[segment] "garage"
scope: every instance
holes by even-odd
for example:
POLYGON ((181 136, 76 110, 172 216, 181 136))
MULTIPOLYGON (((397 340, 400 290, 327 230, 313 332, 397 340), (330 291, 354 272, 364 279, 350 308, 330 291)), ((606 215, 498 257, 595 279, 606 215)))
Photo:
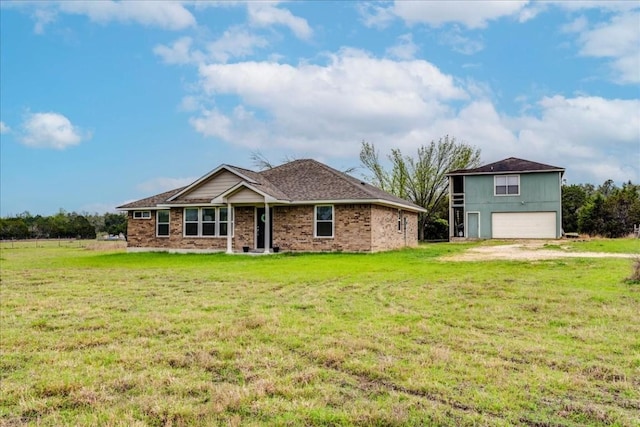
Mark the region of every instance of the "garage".
POLYGON ((516 238, 525 238, 556 239, 556 212, 524 212, 512 213, 492 213, 492 238, 503 238, 507 239, 516 238))

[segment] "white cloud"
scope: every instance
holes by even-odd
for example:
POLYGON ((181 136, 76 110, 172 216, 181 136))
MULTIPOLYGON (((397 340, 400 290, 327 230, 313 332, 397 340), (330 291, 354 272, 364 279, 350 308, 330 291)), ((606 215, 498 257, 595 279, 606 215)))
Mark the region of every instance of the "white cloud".
POLYGON ((11 130, 9 126, 7 125, 2 121, 0 121, 0 134, 5 134, 10 132, 11 130))
POLYGON ((34 10, 33 17, 36 22, 34 26, 34 32, 37 34, 44 34, 46 26, 52 22, 54 22, 57 16, 57 12, 55 10, 47 8, 42 8, 34 10))
POLYGON ((631 83, 640 83, 640 12, 629 12, 615 16, 608 22, 581 33, 578 40, 581 45, 580 54, 585 56, 607 58, 613 59, 610 65, 614 73, 614 80, 624 84, 631 83))
POLYGON ((474 39, 463 35, 460 29, 457 25, 439 35, 440 42, 451 47, 456 52, 467 55, 472 55, 484 49, 484 44, 480 35, 476 35, 474 39))
POLYGON ((192 13, 179 1, 120 1, 104 0, 98 1, 82 0, 74 1, 38 2, 15 2, 15 7, 33 8, 34 32, 38 34, 44 33, 46 26, 55 21, 60 13, 88 16, 91 21, 104 24, 114 22, 136 23, 151 27, 155 27, 170 30, 181 30, 196 25, 196 20, 192 13))
POLYGON ((507 16, 515 16, 519 14, 529 1, 466 1, 452 0, 450 1, 427 1, 423 2, 411 1, 395 1, 393 8, 393 12, 409 24, 423 23, 435 27, 448 23, 458 23, 470 28, 485 28, 489 21, 498 19, 507 16))
POLYGON ((378 4, 370 2, 360 2, 355 5, 363 23, 366 27, 382 29, 387 27, 396 17, 391 7, 381 6, 378 4))
POLYGON ((58 113, 50 112, 45 113, 37 113, 29 114, 22 125, 23 129, 23 134, 21 138, 22 143, 28 146, 35 147, 45 148, 64 149, 70 146, 76 145, 83 141, 91 137, 90 133, 83 132, 81 129, 73 125, 67 117, 58 113))
POLYGON ((221 62, 226 62, 231 58, 245 57, 253 54, 255 49, 265 47, 269 44, 265 38, 255 35, 240 27, 232 27, 224 32, 220 38, 208 44, 207 50, 211 59, 221 62))
POLYGON ((158 45, 154 47, 153 52, 162 58, 165 63, 170 64, 201 64, 207 61, 222 62, 226 62, 234 58, 242 58, 253 54, 256 48, 262 48, 268 46, 268 41, 264 38, 251 33, 245 29, 237 26, 229 28, 217 39, 211 42, 207 43, 203 50, 197 49, 193 47, 194 41, 191 37, 182 37, 176 40, 170 45, 158 45))
POLYGON ((637 113, 640 109, 640 100, 605 99, 600 97, 582 97, 566 98, 561 96, 543 97, 538 103, 539 115, 527 115, 511 119, 510 128, 518 134, 518 139, 523 152, 530 154, 543 153, 561 167, 565 161, 570 163, 567 168, 589 177, 592 182, 601 182, 607 179, 622 180, 631 179, 637 182, 640 153, 638 146, 640 139, 640 124, 637 118, 637 113))
POLYGON ((193 51, 191 50, 192 40, 190 37, 182 37, 174 41, 170 46, 162 45, 156 45, 153 50, 154 53, 162 58, 165 63, 170 64, 182 64, 197 63, 203 60, 204 56, 201 52, 193 51))
POLYGON ((277 24, 287 26, 299 39, 309 39, 312 35, 313 31, 305 19, 295 16, 288 10, 277 8, 275 3, 271 2, 247 2, 247 8, 250 22, 255 26, 268 27, 277 24))
POLYGON ((606 179, 638 181, 640 127, 636 119, 640 101, 583 96, 568 98, 561 96, 542 97, 521 114, 512 116, 501 113, 491 101, 491 91, 480 83, 456 81, 428 62, 421 60, 394 61, 376 58, 357 50, 344 50, 330 56, 326 65, 245 62, 233 64, 213 64, 199 67, 203 95, 213 98, 220 94, 236 95, 239 100, 235 107, 206 109, 191 119, 192 126, 201 134, 228 143, 272 152, 276 149, 285 154, 302 153, 320 158, 356 158, 362 140, 373 141, 383 154, 395 146, 410 154, 419 146, 447 134, 481 148, 484 162, 514 156, 566 167, 573 182, 601 182, 606 179))
POLYGON ((388 55, 396 58, 406 60, 414 58, 418 50, 418 47, 413 41, 412 35, 410 33, 399 36, 397 44, 391 47, 386 50, 388 55))
POLYGON ((295 150, 320 152, 330 150, 345 153, 353 148, 344 143, 362 140, 365 135, 402 134, 446 113, 449 109, 445 101, 466 99, 467 93, 455 84, 452 78, 442 73, 434 65, 422 60, 396 61, 374 58, 358 50, 344 50, 330 57, 327 65, 300 64, 296 67, 288 64, 249 62, 229 64, 213 64, 200 67, 201 85, 206 94, 213 97, 219 94, 236 94, 241 100, 243 107, 237 107, 230 114, 220 110, 208 110, 191 121, 195 129, 204 135, 216 137, 233 144, 237 143, 254 148, 266 143, 295 150))
POLYGON ((136 188, 141 191, 148 193, 159 193, 182 187, 191 184, 198 178, 194 177, 177 178, 163 177, 157 177, 152 179, 151 179, 137 185, 136 188))

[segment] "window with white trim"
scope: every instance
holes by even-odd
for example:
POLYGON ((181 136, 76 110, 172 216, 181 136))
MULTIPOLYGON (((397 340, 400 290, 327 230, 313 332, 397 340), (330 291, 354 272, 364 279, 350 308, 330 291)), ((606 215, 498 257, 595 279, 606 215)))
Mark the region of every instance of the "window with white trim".
POLYGON ((170 210, 158 210, 156 214, 156 232, 158 237, 168 237, 170 229, 170 210))
POLYGON ((401 209, 398 209, 397 227, 397 231, 400 232, 402 232, 402 225, 403 213, 401 209))
POLYGON ((136 219, 150 219, 151 217, 151 211, 134 211, 133 214, 133 218, 136 219))
POLYGON ((520 187, 519 182, 520 175, 503 175, 501 176, 494 176, 494 195, 499 196, 518 195, 520 194, 519 187, 520 187))
POLYGON ((194 208, 184 208, 184 236, 197 237, 222 237, 227 236, 231 220, 227 207, 216 208, 212 207, 194 208))
POLYGON ((229 216, 228 208, 220 208, 218 209, 219 213, 219 222, 218 220, 219 228, 219 235, 222 236, 227 236, 229 231, 229 226, 230 220, 229 216))
POLYGON ((316 205, 315 208, 315 216, 314 214, 315 222, 314 226, 315 230, 315 237, 332 238, 334 237, 334 207, 331 205, 316 205))

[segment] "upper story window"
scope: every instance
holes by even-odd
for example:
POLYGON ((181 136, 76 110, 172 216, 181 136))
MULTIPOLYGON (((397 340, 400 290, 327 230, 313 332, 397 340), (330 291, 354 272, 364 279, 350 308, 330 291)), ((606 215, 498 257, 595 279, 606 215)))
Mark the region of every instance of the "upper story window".
POLYGON ((331 205, 316 205, 315 208, 315 237, 319 237, 332 238, 334 230, 334 207, 331 205))
POLYGON ((206 237, 227 236, 229 229, 229 225, 230 219, 227 207, 215 208, 184 208, 184 236, 206 237))
POLYGON ((158 210, 156 216, 156 230, 157 236, 164 237, 169 236, 170 224, 170 210, 158 210))
POLYGON ((520 195, 520 190, 519 175, 505 175, 501 176, 494 176, 494 193, 496 196, 507 195, 520 195))
POLYGON ((151 211, 134 211, 133 214, 133 218, 136 219, 150 219, 151 217, 151 211))

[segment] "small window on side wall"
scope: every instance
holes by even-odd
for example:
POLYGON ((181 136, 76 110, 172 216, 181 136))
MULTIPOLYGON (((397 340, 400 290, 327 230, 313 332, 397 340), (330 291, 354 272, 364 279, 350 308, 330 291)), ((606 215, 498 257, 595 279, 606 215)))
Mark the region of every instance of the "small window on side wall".
POLYGON ((169 227, 170 217, 169 210, 158 210, 156 220, 157 232, 157 236, 162 237, 169 237, 169 227))
POLYGON ((400 209, 396 212, 398 212, 397 225, 397 230, 398 232, 402 232, 402 227, 403 213, 401 209, 400 209))
POLYGON ((505 176, 494 176, 494 194, 498 196, 520 195, 519 186, 519 175, 507 175, 505 176))
POLYGON ((133 214, 133 218, 136 219, 150 219, 151 217, 151 211, 134 211, 133 214))
POLYGON ((334 222, 334 210, 332 205, 319 205, 315 207, 315 237, 328 238, 333 238, 334 222))

